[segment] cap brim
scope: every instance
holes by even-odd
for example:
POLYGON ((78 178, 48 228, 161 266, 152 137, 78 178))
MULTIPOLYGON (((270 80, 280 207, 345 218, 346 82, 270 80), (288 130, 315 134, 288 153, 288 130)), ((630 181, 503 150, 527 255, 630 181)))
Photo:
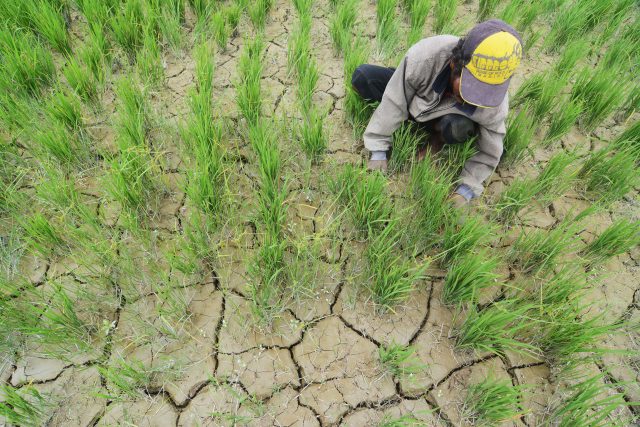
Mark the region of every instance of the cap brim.
POLYGON ((463 68, 460 80, 460 95, 465 102, 479 107, 491 108, 499 106, 504 99, 508 89, 509 84, 511 77, 501 84, 495 85, 485 83, 477 79, 465 68, 463 68))

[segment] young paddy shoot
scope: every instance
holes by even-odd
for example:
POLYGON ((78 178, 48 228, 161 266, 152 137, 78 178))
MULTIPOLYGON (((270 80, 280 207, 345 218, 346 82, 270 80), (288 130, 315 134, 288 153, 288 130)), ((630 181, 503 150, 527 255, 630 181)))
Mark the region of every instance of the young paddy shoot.
POLYGON ((344 0, 339 3, 335 13, 331 19, 330 26, 330 33, 334 46, 338 51, 343 52, 347 50, 351 44, 352 36, 352 30, 355 24, 357 13, 357 7, 360 0, 344 0))
POLYGON ((378 349, 380 361, 384 368, 393 375, 399 377, 403 377, 412 376, 421 372, 423 372, 426 366, 422 364, 416 354, 416 348, 410 345, 405 345, 393 343, 385 346, 382 346, 378 349))
POLYGON ((587 259, 590 265, 599 264, 613 257, 624 253, 640 244, 640 221, 632 221, 624 218, 616 221, 602 232, 599 236, 586 246, 580 253, 583 257, 587 259))
POLYGON ((521 396, 524 391, 522 387, 513 386, 510 379, 499 379, 491 375, 483 381, 470 385, 467 391, 463 405, 462 411, 468 421, 477 426, 494 426, 517 419, 524 414, 523 410, 520 403, 521 396))
POLYGON ((598 151, 592 153, 584 163, 578 174, 579 178, 583 181, 586 192, 593 199, 600 200, 606 204, 622 198, 637 185, 640 179, 638 175, 636 165, 639 158, 638 148, 626 144, 617 149, 613 144, 598 151))
POLYGON ((496 272, 498 264, 498 259, 489 257, 485 251, 480 253, 470 253, 464 256, 458 258, 449 265, 443 289, 443 303, 450 305, 460 304, 469 302, 476 303, 479 299, 483 290, 495 285, 499 276, 496 272))
POLYGON ((387 55, 392 53, 398 42, 398 25, 396 13, 397 4, 397 0, 377 0, 377 34, 376 36, 380 50, 387 55))
POLYGON ((458 0, 435 0, 434 21, 433 31, 437 34, 442 32, 449 25, 450 25, 455 16, 458 3, 458 0))
POLYGON ((424 28, 427 17, 429 14, 432 4, 432 0, 405 0, 403 2, 409 16, 410 26, 408 37, 407 45, 411 46, 420 40, 423 36, 424 28))
POLYGON ((260 87, 262 72, 262 68, 261 57, 264 46, 262 39, 259 36, 251 41, 248 41, 244 48, 239 61, 239 79, 236 85, 236 97, 239 108, 247 122, 251 126, 256 124, 261 114, 262 108, 262 96, 260 87))
POLYGON ((63 1, 58 5, 53 2, 42 0, 28 2, 28 10, 29 17, 38 34, 39 34, 54 48, 59 52, 63 54, 69 54, 71 50, 70 43, 65 22, 62 15, 63 1))

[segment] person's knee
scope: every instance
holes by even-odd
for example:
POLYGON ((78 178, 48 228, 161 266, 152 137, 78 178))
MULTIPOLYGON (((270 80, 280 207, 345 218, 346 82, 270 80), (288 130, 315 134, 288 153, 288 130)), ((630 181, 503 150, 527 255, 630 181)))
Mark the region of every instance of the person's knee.
POLYGON ((351 77, 351 84, 353 89, 363 98, 365 93, 366 93, 367 83, 366 73, 364 69, 366 64, 364 64, 357 67, 354 71, 351 77))

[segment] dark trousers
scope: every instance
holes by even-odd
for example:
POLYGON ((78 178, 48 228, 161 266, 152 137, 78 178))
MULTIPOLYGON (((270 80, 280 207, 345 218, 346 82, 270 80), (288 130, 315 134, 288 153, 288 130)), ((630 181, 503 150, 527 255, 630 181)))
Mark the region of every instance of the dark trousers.
MULTIPOLYGON (((477 134, 477 128, 475 122, 465 116, 456 114, 448 114, 436 119, 422 123, 419 126, 433 136, 435 136, 444 143, 452 144, 465 142, 477 134)), ((351 82, 354 89, 363 99, 372 102, 381 102, 385 89, 396 68, 391 68, 368 64, 363 64, 356 68, 352 76, 351 82)))

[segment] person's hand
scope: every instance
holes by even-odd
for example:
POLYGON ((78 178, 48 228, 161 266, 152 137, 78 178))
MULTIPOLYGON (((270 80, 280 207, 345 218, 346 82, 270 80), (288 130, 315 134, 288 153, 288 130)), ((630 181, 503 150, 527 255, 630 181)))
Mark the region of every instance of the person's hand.
POLYGON ((452 204, 453 206, 457 208, 461 208, 468 205, 469 202, 461 195, 457 193, 453 193, 449 198, 449 200, 452 204))
POLYGON ((388 167, 388 162, 385 158, 384 160, 369 160, 367 163, 367 170, 372 171, 377 171, 386 172, 388 167))

